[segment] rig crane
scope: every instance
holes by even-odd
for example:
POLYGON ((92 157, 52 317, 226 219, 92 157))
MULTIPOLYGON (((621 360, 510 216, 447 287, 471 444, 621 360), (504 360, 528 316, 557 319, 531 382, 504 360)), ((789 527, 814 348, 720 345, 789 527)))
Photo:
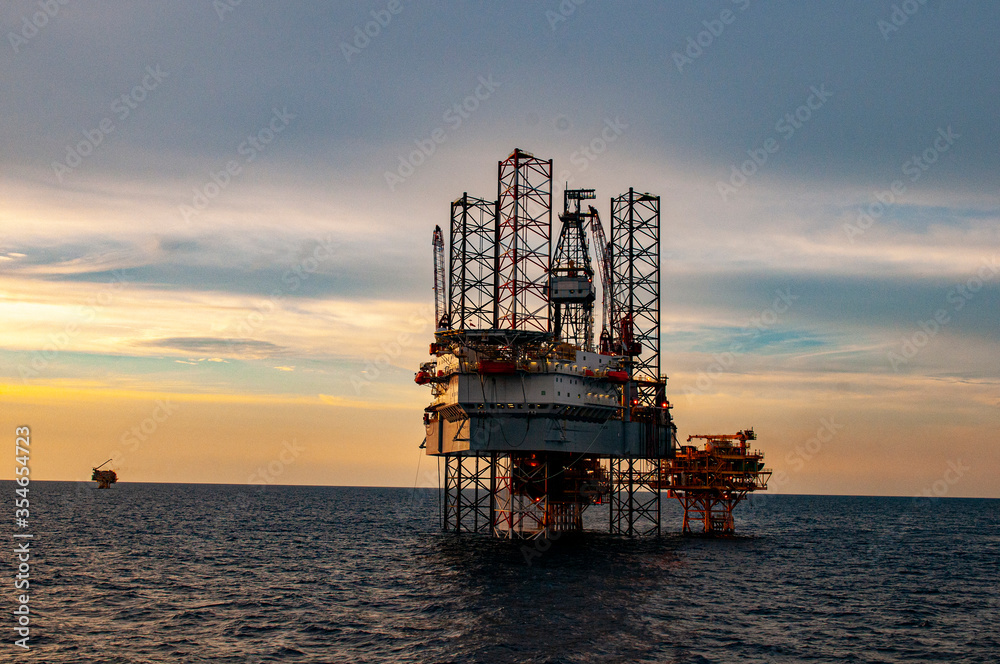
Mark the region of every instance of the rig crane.
POLYGON ((432 239, 434 258, 434 283, 435 305, 435 324, 437 329, 445 329, 449 327, 446 301, 447 297, 445 278, 445 264, 443 231, 438 224, 434 230, 432 239))
POLYGON ((600 336, 599 352, 603 354, 611 354, 611 344, 610 323, 612 316, 612 273, 610 251, 610 247, 605 235, 598 211, 595 207, 589 206, 591 230, 597 250, 597 257, 599 261, 602 291, 602 330, 600 336))

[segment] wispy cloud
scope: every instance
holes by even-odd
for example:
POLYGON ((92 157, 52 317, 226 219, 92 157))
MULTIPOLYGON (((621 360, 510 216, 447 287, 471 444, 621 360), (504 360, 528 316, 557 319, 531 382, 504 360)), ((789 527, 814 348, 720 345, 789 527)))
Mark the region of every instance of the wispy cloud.
MULTIPOLYGON (((663 368, 677 388, 739 342, 740 354, 689 413, 695 423, 731 420, 748 403, 780 404, 782 413, 802 413, 832 397, 906 404, 907 416, 924 411, 943 435, 952 410, 979 422, 994 422, 997 392, 989 381, 1000 361, 1000 282, 986 279, 958 311, 948 297, 1000 248, 1000 132, 996 120, 999 5, 926 3, 917 19, 886 41, 875 26, 892 1, 852 6, 755 5, 681 73, 670 56, 703 28, 704 8, 678 3, 589 4, 553 31, 535 3, 516 1, 455 12, 405 11, 361 54, 346 60, 339 43, 369 12, 347 2, 308 7, 244 3, 221 22, 208 4, 125 5, 98 2, 81 12, 68 7, 36 37, 7 53, 0 79, 13 94, 0 97, 0 198, 0 374, 25 387, 74 382, 82 392, 144 392, 158 385, 180 395, 289 395, 283 411, 391 408, 400 438, 419 431, 419 419, 406 419, 396 405, 418 408, 423 396, 411 379, 433 333, 422 310, 431 300, 430 231, 448 221, 448 202, 465 192, 489 198, 496 196, 496 162, 515 145, 555 160, 557 202, 561 185, 597 188, 602 216, 609 198, 631 187, 663 195, 663 368), (426 157, 420 145, 482 74, 503 83, 426 157), (715 184, 775 136, 782 144, 730 202, 721 200, 715 184), (887 362, 942 307, 950 321, 895 373, 887 362), (787 142, 780 127, 820 82, 835 94, 787 142), (132 91, 147 64, 170 75, 121 121, 113 104, 132 91), (905 180, 907 191, 855 238, 844 234, 895 180, 905 180), (62 183, 51 166, 84 149, 106 116, 115 127, 62 183), (777 289, 790 289, 796 304, 756 335, 747 335, 747 323, 770 307, 777 289), (233 159, 241 169, 188 224, 177 208, 213 190, 233 159), (425 162, 394 192, 385 187, 384 171, 400 159, 425 162), (297 117, 277 139, 262 130, 286 106, 297 117), (962 136, 945 151, 928 152, 943 126, 962 136), (621 117, 628 126, 611 141, 601 138, 609 120, 621 117), (18 366, 44 368, 22 382, 18 366), (253 141, 268 141, 264 149, 240 152, 253 141)), ((9 26, 37 9, 35 0, 19 0, 0 9, 9 26)), ((769 422, 777 439, 797 434, 777 417, 769 422)), ((862 452, 882 449, 874 433, 855 441, 862 452)))
MULTIPOLYGON (((236 356, 251 358, 273 357, 282 353, 286 349, 271 342, 231 338, 191 337, 173 337, 136 342, 137 346, 180 351, 184 353, 203 353, 208 355, 229 354, 236 356)), ((208 361, 223 361, 212 356, 208 361)))

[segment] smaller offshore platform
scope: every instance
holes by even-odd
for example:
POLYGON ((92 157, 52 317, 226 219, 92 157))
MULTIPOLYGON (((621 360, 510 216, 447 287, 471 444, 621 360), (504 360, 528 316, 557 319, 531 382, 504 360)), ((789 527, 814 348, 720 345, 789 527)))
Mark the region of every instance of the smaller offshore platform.
POLYGON ((429 352, 434 358, 420 366, 414 381, 431 387, 432 399, 424 414, 426 453, 444 461, 440 523, 445 531, 488 533, 498 537, 525 538, 583 529, 583 512, 594 505, 608 505, 610 533, 629 535, 660 534, 661 495, 664 490, 684 505, 684 533, 732 534, 732 508, 750 492, 765 489, 770 472, 764 468, 761 452, 748 452, 745 441, 755 439, 752 429, 733 436, 707 436, 704 450, 678 445, 660 354, 660 197, 632 189, 611 199, 609 240, 596 208, 583 202, 596 199, 594 189, 565 189, 555 248, 552 244, 552 163, 517 148, 498 164, 498 187, 495 201, 464 195, 451 203, 449 243, 439 226, 432 232, 436 333, 429 352), (600 333, 594 318, 600 283, 600 333))
POLYGON ((702 439, 706 441, 703 449, 690 445, 680 446, 672 459, 661 462, 660 488, 667 490, 669 496, 677 498, 684 509, 683 534, 727 535, 735 532, 733 509, 753 491, 766 490, 771 471, 764 467, 763 452, 748 449, 747 441, 755 440, 756 436, 752 428, 730 435, 690 435, 687 440, 702 439))
POLYGON ((98 466, 93 468, 92 481, 96 481, 98 483, 97 488, 102 489, 110 488, 111 484, 117 483, 118 479, 116 472, 113 470, 99 470, 104 466, 113 460, 109 459, 98 466))

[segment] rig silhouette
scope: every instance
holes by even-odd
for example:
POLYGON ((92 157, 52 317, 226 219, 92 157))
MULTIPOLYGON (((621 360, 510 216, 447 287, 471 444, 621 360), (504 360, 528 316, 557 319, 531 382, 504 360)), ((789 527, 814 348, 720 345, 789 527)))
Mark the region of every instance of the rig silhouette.
POLYGON ((113 460, 109 459, 98 466, 93 468, 92 481, 96 481, 98 484, 97 488, 102 489, 110 488, 111 484, 117 483, 118 479, 116 472, 113 470, 99 470, 105 465, 113 460))

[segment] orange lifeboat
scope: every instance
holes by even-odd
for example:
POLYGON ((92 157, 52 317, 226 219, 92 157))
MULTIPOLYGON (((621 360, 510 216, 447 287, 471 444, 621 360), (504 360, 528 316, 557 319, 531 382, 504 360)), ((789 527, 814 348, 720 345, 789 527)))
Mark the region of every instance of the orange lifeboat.
POLYGON ((629 379, 628 374, 624 371, 608 371, 606 374, 606 379, 611 382, 618 383, 627 383, 629 379))
POLYGON ((419 385, 423 385, 429 383, 431 379, 431 375, 426 371, 419 371, 415 376, 415 383, 419 385))

